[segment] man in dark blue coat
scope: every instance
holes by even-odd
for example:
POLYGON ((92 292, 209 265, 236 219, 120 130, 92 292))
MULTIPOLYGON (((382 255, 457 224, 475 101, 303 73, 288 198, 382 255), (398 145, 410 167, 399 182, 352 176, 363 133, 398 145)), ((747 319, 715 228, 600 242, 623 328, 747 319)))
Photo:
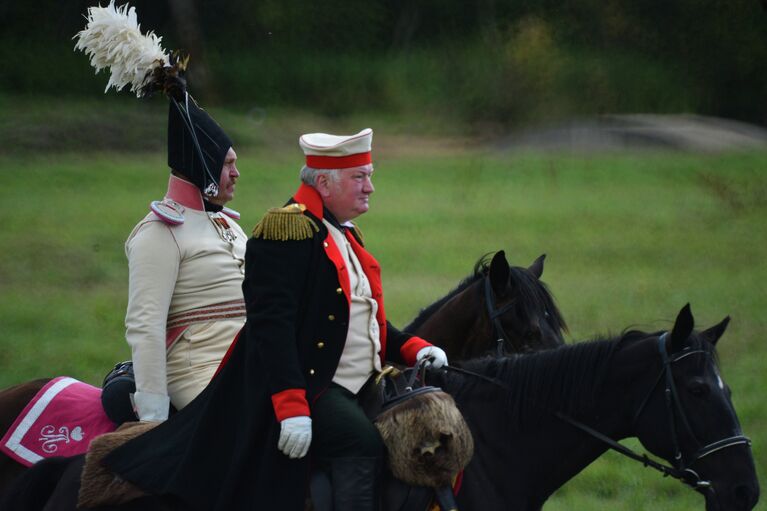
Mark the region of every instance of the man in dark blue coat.
POLYGON ((307 158, 301 173, 302 184, 286 206, 270 210, 258 224, 247 246, 244 291, 247 313, 246 325, 226 357, 222 370, 200 397, 170 420, 111 454, 104 463, 118 474, 147 491, 180 499, 192 509, 303 509, 310 463, 332 474, 334 510, 376 510, 375 478, 385 452, 380 436, 361 409, 356 397, 365 383, 379 371, 384 360, 412 365, 426 357, 436 368, 448 363, 443 351, 422 339, 399 331, 386 321, 379 264, 365 249, 352 219, 367 211, 372 191, 371 129, 351 136, 312 134, 302 136, 299 142, 307 158))

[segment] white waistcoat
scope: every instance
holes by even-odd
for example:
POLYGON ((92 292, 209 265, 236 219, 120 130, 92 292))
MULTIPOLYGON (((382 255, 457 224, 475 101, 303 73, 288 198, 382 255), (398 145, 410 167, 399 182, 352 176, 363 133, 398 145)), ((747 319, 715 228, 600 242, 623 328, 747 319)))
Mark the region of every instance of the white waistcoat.
POLYGON ((380 330, 376 317, 378 303, 373 299, 370 283, 358 259, 345 235, 328 222, 323 220, 338 248, 348 269, 351 297, 349 327, 344 347, 333 381, 356 394, 374 371, 381 371, 379 352, 381 348, 380 341, 380 330))

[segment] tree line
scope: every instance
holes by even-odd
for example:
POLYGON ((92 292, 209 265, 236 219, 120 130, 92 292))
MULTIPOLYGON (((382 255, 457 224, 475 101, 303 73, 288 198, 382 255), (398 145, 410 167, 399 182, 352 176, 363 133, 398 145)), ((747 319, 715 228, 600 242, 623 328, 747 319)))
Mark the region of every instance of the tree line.
MULTIPOLYGON (((767 12, 757 0, 573 0, 565 3, 546 0, 280 0, 137 1, 129 3, 137 8, 142 28, 162 35, 166 49, 186 48, 192 55, 190 83, 203 98, 220 104, 298 107, 335 115, 374 109, 388 112, 435 111, 471 121, 487 120, 513 124, 569 115, 646 111, 683 111, 722 116, 767 124, 767 107, 762 98, 767 82, 767 12)), ((35 3, 6 1, 0 5, 0 92, 15 94, 91 95, 99 92, 105 78, 94 76, 83 55, 74 53, 72 37, 84 24, 84 12, 94 2, 42 0, 35 3)))

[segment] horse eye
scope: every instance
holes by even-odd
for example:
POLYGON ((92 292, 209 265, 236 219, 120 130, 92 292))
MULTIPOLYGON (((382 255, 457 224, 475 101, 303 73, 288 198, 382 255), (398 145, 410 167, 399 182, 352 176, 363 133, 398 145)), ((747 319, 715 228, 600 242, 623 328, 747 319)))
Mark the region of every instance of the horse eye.
POLYGON ((702 381, 692 381, 688 386, 688 391, 694 396, 699 397, 703 397, 709 394, 710 390, 709 386, 706 382, 702 381))
POLYGON ((535 325, 537 326, 532 326, 526 333, 525 338, 529 340, 540 340, 542 336, 542 331, 540 327, 540 326, 535 325))

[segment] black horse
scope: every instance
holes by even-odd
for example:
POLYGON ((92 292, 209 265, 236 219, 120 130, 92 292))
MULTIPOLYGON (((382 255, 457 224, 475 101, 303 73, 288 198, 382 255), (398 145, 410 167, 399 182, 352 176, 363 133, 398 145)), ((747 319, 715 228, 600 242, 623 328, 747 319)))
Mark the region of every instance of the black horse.
MULTIPOLYGON (((441 372, 429 377, 453 396, 472 430, 475 442, 475 456, 465 471, 458 500, 461 510, 540 510, 549 495, 602 454, 614 440, 636 436, 649 451, 671 463, 658 469, 687 483, 705 496, 707 511, 748 511, 758 502, 759 488, 748 439, 744 436, 716 362, 715 345, 725 330, 730 318, 699 334, 693 331, 694 321, 688 305, 681 310, 670 333, 629 332, 618 338, 583 343, 529 355, 471 360, 459 373, 441 372)), ((40 509, 47 504, 53 509, 74 509, 81 458, 70 460, 47 460, 30 469, 16 484, 2 509, 40 509)), ((163 499, 149 497, 116 509, 179 509, 163 499)))
POLYGON ((725 330, 730 318, 705 331, 693 333, 694 321, 688 304, 680 312, 671 332, 649 334, 633 330, 616 339, 588 342, 527 356, 474 360, 464 367, 482 376, 448 373, 437 380, 453 396, 473 431, 476 454, 467 468, 458 500, 461 509, 539 510, 550 495, 610 448, 624 449, 614 441, 636 436, 648 451, 668 461, 672 466, 656 466, 660 471, 683 480, 705 496, 707 511, 740 511, 754 508, 760 493, 749 440, 743 436, 727 387, 719 374, 715 345, 725 330))
MULTIPOLYGON (((540 256, 527 268, 510 266, 503 251, 498 251, 488 263, 488 256, 481 258, 474 266, 473 272, 446 295, 421 311, 405 330, 427 339, 444 349, 451 361, 463 360, 492 352, 513 353, 534 351, 564 345, 563 333, 567 328, 565 322, 546 286, 540 279, 543 273, 545 256, 540 256)), ((30 381, 0 391, 0 437, 11 426, 26 405, 51 378, 30 381)), ((23 465, 0 453, 0 493, 17 477, 27 469, 23 465)))

